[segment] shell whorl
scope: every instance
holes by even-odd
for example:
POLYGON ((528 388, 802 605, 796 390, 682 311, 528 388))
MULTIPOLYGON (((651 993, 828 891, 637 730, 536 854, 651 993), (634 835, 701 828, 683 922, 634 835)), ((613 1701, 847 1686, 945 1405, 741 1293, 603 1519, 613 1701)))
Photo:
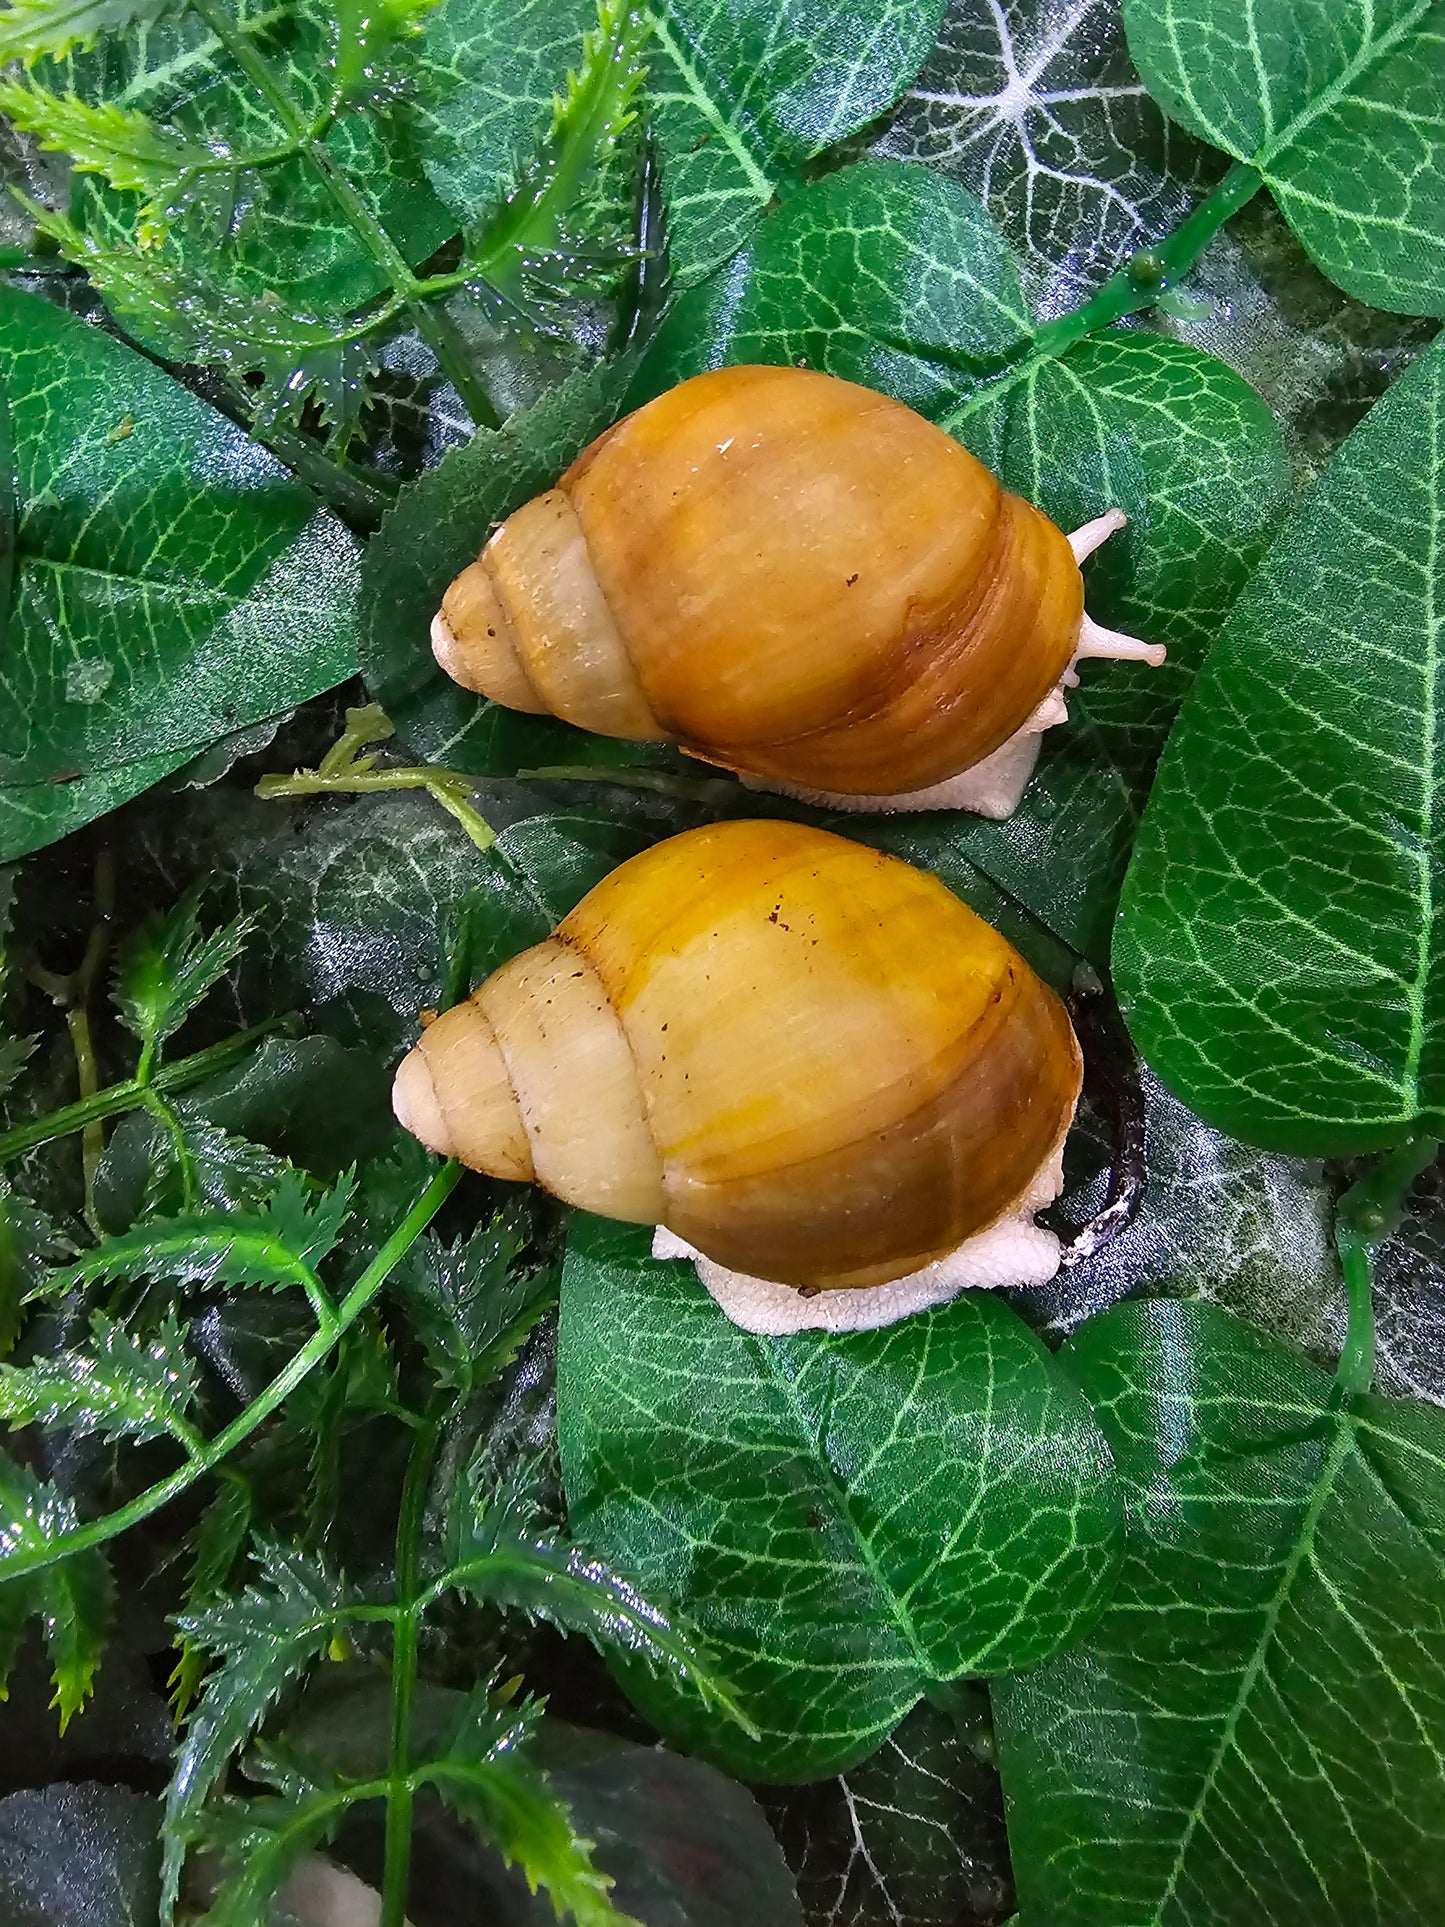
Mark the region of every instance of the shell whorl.
POLYGON ((432 1149, 497 1177, 538 1182, 565 1202, 628 1221, 655 1222, 664 1212, 662 1172, 647 1124, 638 1074, 620 1023, 587 959, 555 936, 527 950, 499 969, 467 1000, 433 1022, 397 1071, 393 1105, 401 1122, 432 1149))
POLYGON ((568 495, 559 487, 532 499, 495 530, 479 557, 450 585, 432 631, 433 651, 448 676, 506 706, 534 713, 551 713, 579 726, 620 738, 650 740, 665 735, 652 712, 593 567, 586 539, 568 495))

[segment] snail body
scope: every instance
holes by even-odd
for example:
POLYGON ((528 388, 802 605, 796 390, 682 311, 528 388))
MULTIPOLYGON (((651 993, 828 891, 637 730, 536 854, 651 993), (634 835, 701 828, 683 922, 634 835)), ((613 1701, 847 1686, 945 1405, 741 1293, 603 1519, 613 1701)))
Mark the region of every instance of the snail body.
POLYGON ((470 998, 430 1024, 396 1076, 398 1117, 431 1148, 498 1177, 537 1181, 565 1201, 603 1215, 660 1226, 716 1267, 783 1295, 865 1293, 934 1266, 966 1241, 1019 1215, 1055 1162, 1080 1092, 1081 1056, 1063 1005, 1008 943, 932 877, 897 859, 797 823, 731 821, 688 832, 634 857, 594 889, 545 941, 501 967, 470 998))
POLYGON ((952 804, 956 795, 928 795, 1032 737, 1062 713, 1058 695, 1080 653, 1163 654, 1094 626, 1084 614, 1080 557, 1124 520, 1114 512, 1072 540, 935 425, 889 396, 799 368, 740 366, 694 377, 631 414, 594 441, 551 489, 509 516, 448 590, 433 628, 433 650, 450 676, 497 701, 621 738, 665 740, 757 783, 860 806, 913 799, 952 804))

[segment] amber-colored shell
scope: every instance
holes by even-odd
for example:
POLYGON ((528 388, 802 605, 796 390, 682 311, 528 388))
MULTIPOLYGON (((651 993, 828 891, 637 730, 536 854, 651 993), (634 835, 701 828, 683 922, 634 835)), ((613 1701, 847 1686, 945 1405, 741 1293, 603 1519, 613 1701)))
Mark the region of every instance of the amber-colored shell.
POLYGON ((1080 634, 1084 586, 1066 536, 940 429, 891 398, 817 372, 762 366, 729 368, 688 380, 618 423, 584 451, 555 487, 510 516, 447 592, 434 638, 440 662, 458 680, 511 707, 548 712, 605 735, 672 739, 696 756, 763 779, 864 796, 918 790, 974 766, 1016 732, 1065 672, 1080 634))
POLYGON ((397 1115, 433 1149, 500 1177, 536 1180, 567 1201, 608 1216, 663 1225, 731 1269, 800 1286, 865 1286, 909 1274, 1011 1211, 1062 1141, 1082 1079, 1079 1051, 1063 1004, 1007 942, 930 875, 851 841, 789 822, 726 822, 677 836, 630 860, 593 890, 546 941, 501 967, 470 999, 433 1022, 397 1074, 397 1115))

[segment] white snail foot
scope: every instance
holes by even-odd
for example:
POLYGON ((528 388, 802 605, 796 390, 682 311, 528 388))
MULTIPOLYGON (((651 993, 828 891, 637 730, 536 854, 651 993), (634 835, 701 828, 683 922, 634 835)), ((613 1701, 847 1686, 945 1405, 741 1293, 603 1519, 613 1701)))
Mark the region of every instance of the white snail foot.
POLYGON ((1017 806, 1037 764, 1042 732, 1068 719, 1062 685, 1052 689, 1016 733, 981 762, 938 783, 916 791, 890 794, 855 794, 830 792, 744 775, 740 779, 749 789, 764 790, 840 811, 876 813, 905 813, 942 809, 965 810, 996 821, 1009 817, 1017 806))
POLYGON ((665 1227, 656 1227, 652 1247, 653 1258, 692 1260, 699 1279, 733 1323, 754 1334, 773 1336, 808 1330, 843 1332, 877 1329, 947 1301, 961 1291, 1041 1286, 1055 1277, 1063 1250, 1056 1235, 1034 1223, 1033 1214, 1059 1196, 1063 1186, 1063 1138, 1015 1209, 929 1265, 903 1277, 874 1287, 823 1290, 810 1297, 787 1285, 738 1273, 704 1256, 665 1227))

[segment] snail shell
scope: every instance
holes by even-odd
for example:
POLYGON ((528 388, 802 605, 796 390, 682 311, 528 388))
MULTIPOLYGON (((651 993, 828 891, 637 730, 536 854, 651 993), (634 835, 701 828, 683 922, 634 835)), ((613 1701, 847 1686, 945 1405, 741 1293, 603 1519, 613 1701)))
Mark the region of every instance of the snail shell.
POLYGON ((549 939, 502 966, 473 996, 432 1023, 398 1071, 394 1099, 399 1119, 430 1148, 501 1178, 536 1181, 567 1202, 610 1217, 660 1225, 723 1268, 806 1290, 873 1287, 915 1272, 1018 1210, 1059 1150, 1080 1092, 1081 1058, 1064 1006, 1014 949, 935 878, 895 858, 795 823, 731 821, 678 835, 627 862, 588 894, 549 939))
MULTIPOLYGON (((511 515, 448 589, 432 633, 437 660, 459 682, 513 708, 548 714, 614 737, 673 740, 689 753, 766 784, 870 803, 936 788, 1064 713, 1060 703, 1040 719, 1079 651, 1163 655, 1087 622, 1079 564, 1069 538, 935 425, 889 397, 823 374, 792 368, 740 366, 689 379, 597 438, 552 488, 511 515)), ((1117 512, 1090 530, 1122 526, 1117 512)))

